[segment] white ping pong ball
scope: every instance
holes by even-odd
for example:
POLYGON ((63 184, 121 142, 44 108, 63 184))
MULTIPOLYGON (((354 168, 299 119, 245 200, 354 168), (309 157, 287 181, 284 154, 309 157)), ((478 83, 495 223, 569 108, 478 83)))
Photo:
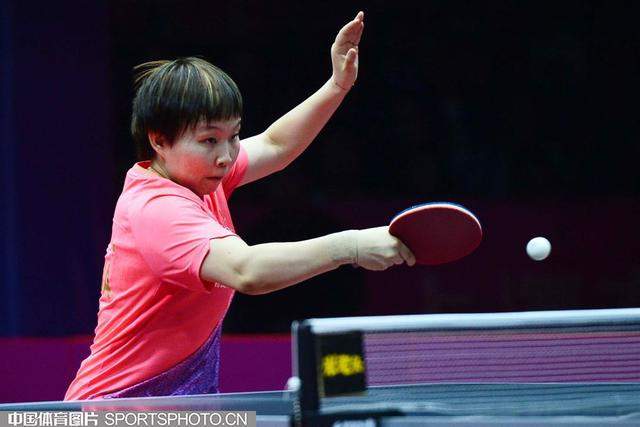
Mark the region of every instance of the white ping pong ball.
POLYGON ((548 257, 551 251, 551 244, 546 238, 542 237, 535 237, 529 241, 526 247, 526 251, 529 257, 535 261, 539 261, 543 260, 548 257))
POLYGON ((285 387, 287 391, 291 391, 294 392, 299 390, 301 386, 301 382, 300 378, 296 376, 291 376, 288 380, 285 387))

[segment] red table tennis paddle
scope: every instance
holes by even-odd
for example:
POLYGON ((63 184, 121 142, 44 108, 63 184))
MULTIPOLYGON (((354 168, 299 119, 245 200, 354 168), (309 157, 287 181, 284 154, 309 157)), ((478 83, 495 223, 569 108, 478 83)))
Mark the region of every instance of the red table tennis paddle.
POLYGON ((389 232, 403 242, 415 255, 417 264, 436 265, 454 261, 468 255, 478 247, 482 238, 482 227, 475 215, 465 208, 456 204, 444 202, 436 202, 413 206, 398 213, 392 220, 389 227, 389 232))

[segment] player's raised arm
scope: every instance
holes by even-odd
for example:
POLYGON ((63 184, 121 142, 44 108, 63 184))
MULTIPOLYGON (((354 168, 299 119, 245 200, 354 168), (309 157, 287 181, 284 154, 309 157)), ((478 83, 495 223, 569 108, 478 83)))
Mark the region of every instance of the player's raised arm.
POLYGON ((317 91, 304 101, 275 122, 263 133, 241 141, 248 154, 249 166, 240 185, 251 182, 283 169, 306 149, 336 110, 356 80, 358 71, 359 44, 364 26, 364 12, 359 12, 354 19, 347 23, 338 33, 331 47, 332 69, 331 78, 317 91))

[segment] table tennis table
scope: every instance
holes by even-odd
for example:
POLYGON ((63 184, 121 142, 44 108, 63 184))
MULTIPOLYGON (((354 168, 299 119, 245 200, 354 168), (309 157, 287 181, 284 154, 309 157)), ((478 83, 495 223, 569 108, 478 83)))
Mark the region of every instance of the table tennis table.
MULTIPOLYGON (((391 316, 338 319, 313 319, 293 324, 294 373, 300 378, 300 386, 292 390, 191 396, 133 398, 62 402, 44 402, 0 405, 0 411, 222 411, 231 410, 256 411, 258 426, 333 425, 346 421, 375 426, 458 426, 640 425, 640 309, 616 309, 543 312, 447 315, 391 316), (340 353, 353 356, 353 342, 360 345, 367 367, 366 373, 356 369, 328 378, 326 361, 340 353), (366 379, 364 389, 333 393, 331 380, 338 378, 354 380, 362 376, 366 379), (416 375, 423 376, 423 382, 407 383, 416 375), (327 343, 339 345, 325 354, 327 343)), ((359 385, 358 381, 347 381, 347 386, 359 385)))
MULTIPOLYGON (((618 383, 591 383, 471 384, 449 383, 445 384, 426 384, 388 388, 371 388, 365 398, 355 397, 333 401, 328 404, 328 410, 338 413, 369 413, 373 411, 383 414, 377 423, 381 426, 446 426, 454 425, 497 426, 543 426, 568 424, 572 426, 619 425, 640 425, 640 384, 618 383), (388 399, 390 390, 396 399, 388 399), (383 402, 377 398, 382 395, 386 396, 383 402)), ((168 397, 126 398, 113 400, 64 402, 46 402, 0 405, 0 411, 223 411, 231 410, 256 411, 258 426, 293 426, 296 399, 294 393, 286 391, 269 392, 235 393, 211 395, 168 397)))

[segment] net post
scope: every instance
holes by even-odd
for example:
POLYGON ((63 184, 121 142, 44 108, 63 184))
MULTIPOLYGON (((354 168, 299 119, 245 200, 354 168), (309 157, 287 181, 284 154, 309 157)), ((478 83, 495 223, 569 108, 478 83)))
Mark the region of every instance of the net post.
POLYGON ((300 380, 300 387, 297 398, 295 419, 298 425, 305 425, 303 420, 311 418, 319 412, 319 400, 316 341, 314 337, 310 322, 305 320, 292 322, 294 373, 300 380))

